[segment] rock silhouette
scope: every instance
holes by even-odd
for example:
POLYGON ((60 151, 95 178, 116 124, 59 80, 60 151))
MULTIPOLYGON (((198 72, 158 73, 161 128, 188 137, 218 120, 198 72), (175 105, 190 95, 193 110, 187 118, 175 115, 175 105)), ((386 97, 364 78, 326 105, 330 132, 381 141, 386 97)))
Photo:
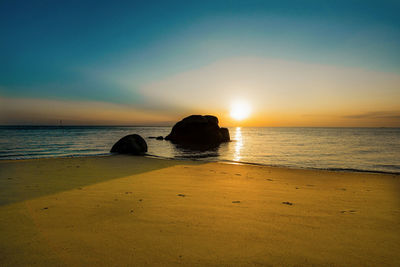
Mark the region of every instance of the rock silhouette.
POLYGON ((224 141, 225 140, 227 140, 223 142, 225 142, 230 141, 230 137, 229 130, 226 128, 220 128, 220 132, 224 141))
POLYGON ((220 128, 218 124, 219 122, 217 117, 209 115, 201 116, 203 115, 192 115, 183 119, 174 125, 170 134, 164 138, 165 140, 169 140, 174 143, 177 144, 189 146, 194 145, 216 146, 223 142, 227 142, 230 141, 229 130, 226 128, 220 128))
POLYGON ((147 151, 147 144, 143 138, 140 135, 134 134, 130 135, 128 135, 120 139, 119 141, 115 143, 111 149, 111 152, 114 153, 126 154, 141 155, 145 154, 147 151))

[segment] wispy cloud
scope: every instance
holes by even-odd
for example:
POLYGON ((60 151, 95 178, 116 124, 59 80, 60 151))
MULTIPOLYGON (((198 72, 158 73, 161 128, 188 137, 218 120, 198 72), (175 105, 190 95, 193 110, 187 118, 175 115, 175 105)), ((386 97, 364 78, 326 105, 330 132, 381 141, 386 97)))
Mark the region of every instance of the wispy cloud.
POLYGON ((358 114, 350 115, 346 115, 342 116, 343 118, 350 119, 395 119, 400 120, 400 111, 375 111, 373 112, 367 112, 358 114))

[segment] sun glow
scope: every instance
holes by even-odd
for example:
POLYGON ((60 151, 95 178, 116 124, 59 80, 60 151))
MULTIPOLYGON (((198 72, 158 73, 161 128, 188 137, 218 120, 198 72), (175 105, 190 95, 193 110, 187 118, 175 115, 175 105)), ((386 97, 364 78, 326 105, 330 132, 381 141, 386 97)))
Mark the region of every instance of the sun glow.
POLYGON ((249 116, 251 112, 251 108, 249 104, 247 102, 243 101, 235 101, 237 102, 233 102, 231 106, 230 115, 233 119, 237 120, 241 120, 245 119, 249 116))

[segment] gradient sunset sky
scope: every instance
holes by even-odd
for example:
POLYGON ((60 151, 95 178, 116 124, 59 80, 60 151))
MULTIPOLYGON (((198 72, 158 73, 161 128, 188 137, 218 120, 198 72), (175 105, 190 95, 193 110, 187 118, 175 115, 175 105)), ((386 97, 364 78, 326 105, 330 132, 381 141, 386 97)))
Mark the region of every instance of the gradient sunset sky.
POLYGON ((0 0, 0 125, 57 125, 61 119, 64 125, 170 125, 189 114, 212 114, 218 116, 223 126, 400 126, 400 1, 215 1, 40 1, 0 0), (229 116, 231 105, 237 100, 246 101, 251 107, 251 115, 243 121, 236 121, 229 116))

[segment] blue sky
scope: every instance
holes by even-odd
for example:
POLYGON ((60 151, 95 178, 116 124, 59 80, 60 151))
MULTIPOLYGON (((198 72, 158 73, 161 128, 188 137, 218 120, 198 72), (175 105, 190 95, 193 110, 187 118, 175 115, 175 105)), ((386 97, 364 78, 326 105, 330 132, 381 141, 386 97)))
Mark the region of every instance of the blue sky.
POLYGON ((400 2, 396 1, 5 1, 0 2, 0 96, 8 98, 23 98, 80 101, 99 101, 149 109, 162 106, 171 107, 161 101, 154 101, 143 93, 143 86, 186 72, 203 68, 216 62, 234 58, 257 58, 292 61, 310 64, 320 64, 344 68, 356 68, 382 73, 400 74, 400 2))

